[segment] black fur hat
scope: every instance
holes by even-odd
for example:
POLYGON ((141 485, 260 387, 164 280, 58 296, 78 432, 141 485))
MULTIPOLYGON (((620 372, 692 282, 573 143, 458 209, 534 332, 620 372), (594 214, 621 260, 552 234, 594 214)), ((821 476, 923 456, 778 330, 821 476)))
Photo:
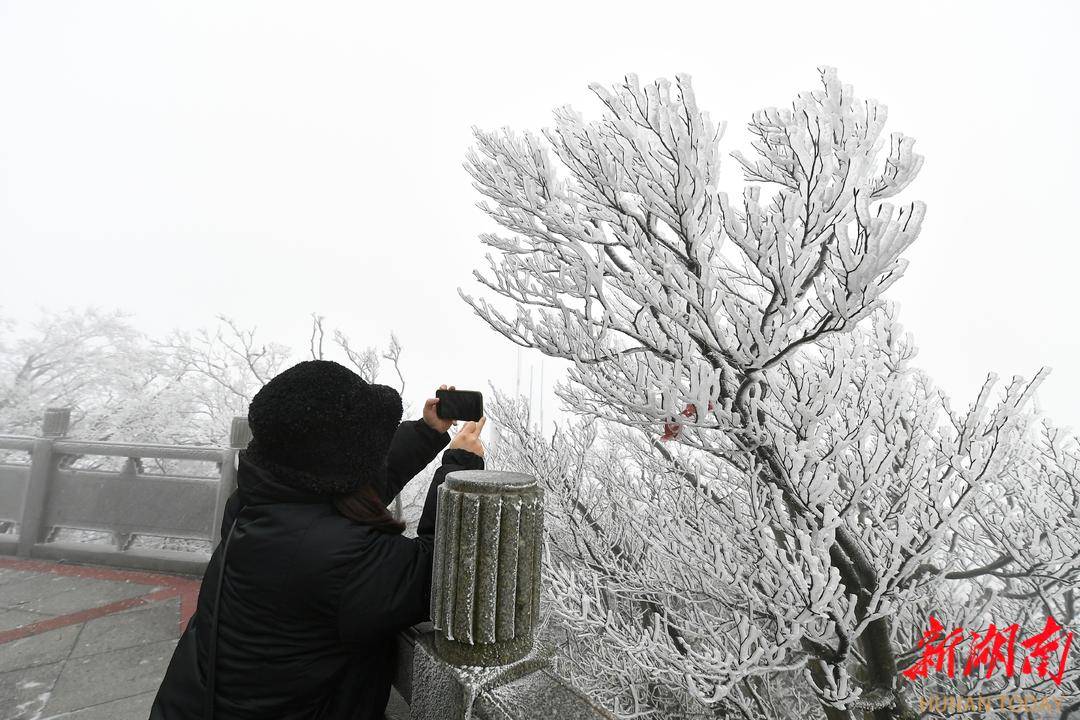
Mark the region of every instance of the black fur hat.
POLYGON ((258 391, 250 403, 248 417, 252 438, 245 452, 247 458, 270 471, 282 481, 301 490, 320 495, 345 494, 381 477, 390 443, 401 420, 403 410, 400 393, 388 386, 367 382, 351 369, 330 360, 311 360, 298 363, 275 376, 258 391))

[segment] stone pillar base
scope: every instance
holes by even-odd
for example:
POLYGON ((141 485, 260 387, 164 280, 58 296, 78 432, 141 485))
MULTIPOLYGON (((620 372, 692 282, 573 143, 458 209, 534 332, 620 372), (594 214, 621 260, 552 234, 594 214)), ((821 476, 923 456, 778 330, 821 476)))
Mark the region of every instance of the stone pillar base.
MULTIPOLYGON (((438 648, 442 639, 436 632, 425 632, 418 636, 413 650, 410 707, 412 720, 470 720, 473 716, 473 704, 482 693, 514 681, 550 666, 553 649, 547 646, 533 647, 533 651, 512 662, 493 667, 465 666, 452 666, 438 648)), ((475 651, 476 645, 466 646, 475 651)))
POLYGON ((435 635, 435 648, 440 656, 451 664, 465 666, 498 666, 517 662, 526 656, 533 648, 533 638, 528 636, 517 637, 512 640, 495 643, 466 643, 450 640, 440 635, 435 635))

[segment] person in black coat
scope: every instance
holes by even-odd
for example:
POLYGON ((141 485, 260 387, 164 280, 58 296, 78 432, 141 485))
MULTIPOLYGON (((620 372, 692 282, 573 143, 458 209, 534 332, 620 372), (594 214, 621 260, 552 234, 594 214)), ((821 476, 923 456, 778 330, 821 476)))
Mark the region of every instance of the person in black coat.
POLYGON ((428 619, 438 488, 449 471, 483 468, 483 448, 478 435, 486 420, 466 423, 451 441, 448 429, 453 423, 435 415, 436 398, 426 400, 422 419, 401 422, 401 396, 391 387, 366 382, 346 367, 332 361, 314 360, 300 363, 274 377, 254 396, 248 413, 253 439, 238 455, 237 488, 225 506, 221 540, 207 565, 195 612, 181 636, 151 708, 150 720, 365 720, 382 718, 389 698, 396 632, 428 619), (445 449, 428 491, 415 538, 406 538, 387 508, 404 485, 445 449), (212 647, 215 594, 226 548, 216 628, 216 647, 212 647), (213 656, 213 693, 207 692, 207 672, 213 656))

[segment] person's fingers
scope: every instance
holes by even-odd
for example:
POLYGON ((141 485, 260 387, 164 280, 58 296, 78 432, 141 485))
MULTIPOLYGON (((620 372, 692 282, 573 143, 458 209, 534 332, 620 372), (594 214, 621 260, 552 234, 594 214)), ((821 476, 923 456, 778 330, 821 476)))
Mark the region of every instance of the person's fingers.
POLYGON ((476 424, 476 431, 478 435, 483 429, 486 423, 486 416, 482 415, 478 422, 476 424))

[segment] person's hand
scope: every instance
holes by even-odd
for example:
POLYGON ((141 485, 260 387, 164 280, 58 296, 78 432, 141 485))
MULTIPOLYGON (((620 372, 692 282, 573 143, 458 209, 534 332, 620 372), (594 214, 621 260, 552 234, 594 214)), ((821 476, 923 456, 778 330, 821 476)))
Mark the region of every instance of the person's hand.
MULTIPOLYGON (((435 397, 426 400, 424 405, 422 419, 429 426, 439 432, 447 432, 451 426, 456 426, 458 421, 440 418, 437 414, 436 409, 439 399, 435 397)), ((453 385, 449 386, 442 384, 439 389, 455 389, 453 385)))
POLYGON ((463 449, 482 457, 484 456, 484 448, 480 438, 480 434, 486 422, 486 416, 482 416, 479 421, 469 421, 465 422, 461 429, 456 433, 449 444, 448 449, 463 449))

